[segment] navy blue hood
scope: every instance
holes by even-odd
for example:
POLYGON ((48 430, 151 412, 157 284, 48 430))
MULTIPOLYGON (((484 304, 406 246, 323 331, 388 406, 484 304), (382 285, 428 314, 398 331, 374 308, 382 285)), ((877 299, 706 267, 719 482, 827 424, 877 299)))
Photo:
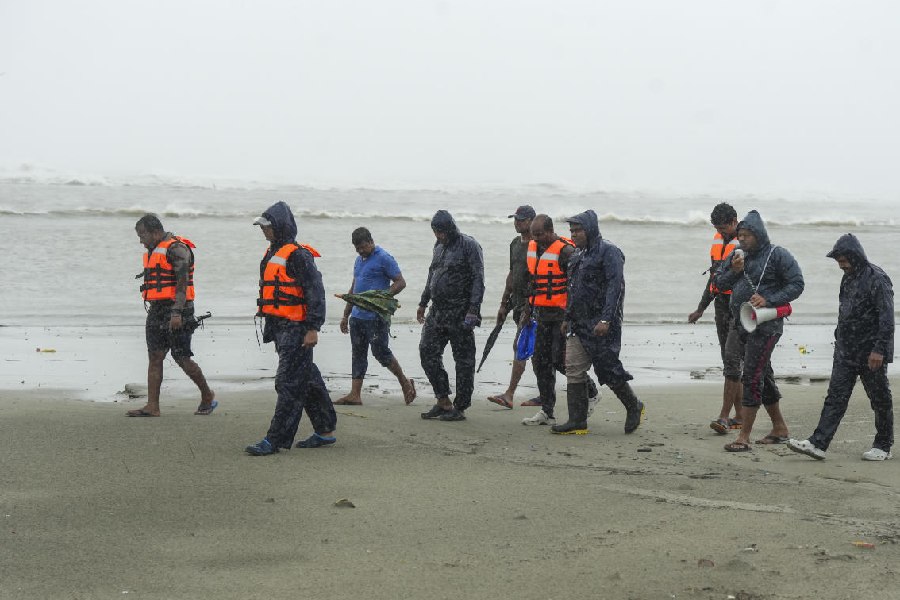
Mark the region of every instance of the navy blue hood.
POLYGON ((859 240, 853 234, 849 233, 840 237, 835 244, 833 248, 826 256, 835 259, 839 257, 844 257, 853 265, 854 269, 858 269, 868 264, 867 256, 859 240))
POLYGON ((295 220, 290 208, 284 201, 279 201, 268 208, 262 214, 272 225, 275 237, 275 245, 281 245, 295 240, 298 232, 295 220))
POLYGON ((587 247, 591 249, 602 237, 600 233, 597 215, 593 210, 587 210, 583 212, 566 219, 566 223, 575 223, 580 225, 585 230, 587 238, 587 247))
POLYGON ((447 211, 442 209, 436 212, 431 221, 431 228, 436 231, 443 233, 447 233, 450 237, 451 240, 459 235, 459 230, 451 214, 447 211))
POLYGON ((769 245, 770 241, 765 224, 759 213, 755 210, 751 210, 738 224, 737 230, 746 229, 752 232, 757 239, 758 245, 757 251, 769 245))

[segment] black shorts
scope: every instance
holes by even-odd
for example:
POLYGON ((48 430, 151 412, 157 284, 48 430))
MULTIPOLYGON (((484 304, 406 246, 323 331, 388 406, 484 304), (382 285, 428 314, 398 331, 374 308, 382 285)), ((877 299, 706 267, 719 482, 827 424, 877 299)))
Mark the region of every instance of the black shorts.
MULTIPOLYGON (((162 352, 171 351, 172 359, 187 358, 192 357, 191 344, 192 333, 188 333, 183 329, 172 332, 169 328, 172 302, 162 301, 150 302, 145 327, 145 333, 148 352, 162 352)), ((193 317, 194 309, 190 304, 182 312, 182 318, 184 322, 193 317)))

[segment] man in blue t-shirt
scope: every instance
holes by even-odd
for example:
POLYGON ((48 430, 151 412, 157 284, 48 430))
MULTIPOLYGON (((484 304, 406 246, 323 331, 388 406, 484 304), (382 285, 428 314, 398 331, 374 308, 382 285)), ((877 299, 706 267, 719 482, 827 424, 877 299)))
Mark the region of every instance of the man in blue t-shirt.
MULTIPOLYGON (((374 313, 347 303, 340 325, 341 333, 350 334, 352 350, 352 387, 350 393, 333 403, 340 405, 360 405, 362 385, 367 370, 369 347, 378 362, 396 376, 400 385, 407 405, 414 401, 416 393, 413 381, 407 378, 389 347, 389 324, 374 313)), ((359 256, 355 259, 353 279, 349 293, 359 293, 371 290, 387 290, 393 297, 407 286, 396 260, 387 252, 375 244, 368 229, 361 227, 353 231, 351 240, 359 256)))

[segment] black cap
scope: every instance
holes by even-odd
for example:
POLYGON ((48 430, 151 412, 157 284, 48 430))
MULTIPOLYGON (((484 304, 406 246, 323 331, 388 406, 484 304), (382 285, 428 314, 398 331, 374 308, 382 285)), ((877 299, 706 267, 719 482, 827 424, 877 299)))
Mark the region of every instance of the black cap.
POLYGON ((529 205, 523 205, 519 206, 514 214, 508 215, 508 218, 515 218, 515 220, 524 220, 531 219, 535 218, 536 214, 535 210, 529 205))

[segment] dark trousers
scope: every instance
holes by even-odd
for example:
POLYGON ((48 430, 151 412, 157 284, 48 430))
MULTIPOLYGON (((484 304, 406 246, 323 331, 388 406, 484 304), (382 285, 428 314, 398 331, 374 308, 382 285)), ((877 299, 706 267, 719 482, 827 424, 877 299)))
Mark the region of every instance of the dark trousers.
POLYGON ((780 402, 781 395, 774 378, 774 374, 771 364, 771 355, 782 334, 764 335, 756 332, 747 335, 744 339, 744 365, 742 379, 744 389, 743 394, 742 405, 749 407, 767 406, 780 402))
POLYGON ((368 363, 368 354, 370 346, 374 357, 382 366, 387 367, 392 363, 394 356, 389 347, 389 326, 382 318, 370 319, 363 319, 352 317, 349 320, 349 325, 352 353, 352 379, 363 379, 367 371, 368 363))
POLYGON ((887 374, 886 364, 874 372, 869 369, 867 365, 854 365, 835 358, 828 390, 818 425, 810 440, 817 447, 823 450, 827 450, 847 409, 856 381, 860 379, 875 415, 876 434, 873 446, 889 453, 893 443, 893 428, 892 395, 887 374))
POLYGON ((723 376, 736 381, 741 379, 742 364, 744 352, 743 342, 740 333, 740 328, 730 311, 728 302, 729 296, 721 295, 714 301, 715 313, 715 321, 723 367, 723 376))
POLYGON ((449 378, 443 364, 443 353, 449 341, 456 369, 456 395, 453 403, 457 410, 464 411, 470 406, 474 387, 474 377, 476 362, 476 349, 473 331, 460 324, 445 325, 436 323, 429 318, 423 326, 419 347, 421 365, 432 386, 436 398, 450 398, 449 378))
POLYGON ((548 416, 553 416, 556 399, 555 387, 556 383, 556 371, 565 375, 565 361, 566 341, 560 327, 561 323, 557 321, 537 321, 534 352, 532 359, 532 367, 536 377, 543 410, 548 416))
POLYGON ((333 405, 318 367, 313 363, 313 349, 302 347, 302 342, 307 330, 303 327, 282 328, 274 332, 274 340, 279 362, 275 378, 275 386, 277 397, 275 412, 266 436, 273 445, 280 448, 290 448, 295 438, 304 408, 317 434, 333 431, 336 426, 336 416, 333 405))

